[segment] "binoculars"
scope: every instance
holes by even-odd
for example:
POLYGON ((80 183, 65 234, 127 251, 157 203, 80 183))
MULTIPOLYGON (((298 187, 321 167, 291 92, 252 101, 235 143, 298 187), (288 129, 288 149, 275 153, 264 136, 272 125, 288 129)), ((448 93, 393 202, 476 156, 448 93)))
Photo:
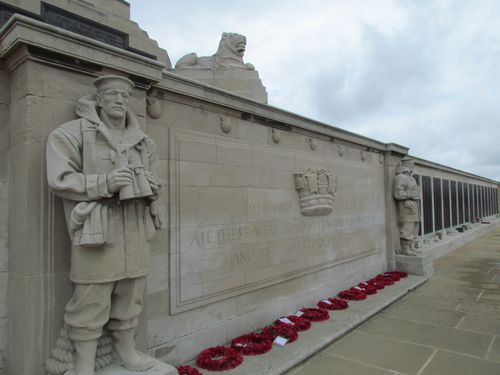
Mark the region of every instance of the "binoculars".
POLYGON ((119 199, 124 200, 147 197, 153 195, 153 193, 149 183, 145 175, 145 170, 144 166, 140 163, 136 162, 137 163, 130 163, 123 165, 130 169, 132 177, 132 184, 122 187, 119 192, 119 199))

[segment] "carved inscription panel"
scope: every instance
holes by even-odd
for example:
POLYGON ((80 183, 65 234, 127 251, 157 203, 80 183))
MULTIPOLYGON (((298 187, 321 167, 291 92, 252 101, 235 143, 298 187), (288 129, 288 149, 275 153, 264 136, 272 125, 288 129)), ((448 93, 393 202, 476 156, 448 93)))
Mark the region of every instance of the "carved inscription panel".
POLYGON ((257 145, 241 140, 171 127, 170 132, 170 243, 171 266, 170 275, 171 313, 184 311, 340 264, 381 252, 385 244, 383 192, 383 173, 378 165, 369 166, 346 160, 330 160, 320 157, 316 160, 308 154, 293 150, 278 149, 275 145, 257 145), (292 174, 305 163, 325 165, 339 176, 338 206, 331 215, 318 217, 302 216, 292 174))

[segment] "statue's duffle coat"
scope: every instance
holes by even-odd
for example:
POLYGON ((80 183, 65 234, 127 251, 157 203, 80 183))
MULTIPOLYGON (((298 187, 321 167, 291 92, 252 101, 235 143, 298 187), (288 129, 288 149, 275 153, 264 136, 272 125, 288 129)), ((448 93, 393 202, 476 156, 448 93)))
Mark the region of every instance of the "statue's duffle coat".
POLYGON ((413 191, 420 189, 413 177, 402 173, 395 176, 393 191, 394 196, 397 201, 398 211, 398 221, 402 223, 407 222, 420 222, 420 209, 419 200, 412 199, 413 191))
MULTIPOLYGON (((70 230, 70 236, 72 240, 71 268, 70 277, 74 283, 101 283, 143 276, 148 273, 149 259, 149 247, 148 242, 154 233, 155 229, 150 210, 151 198, 141 198, 119 201, 117 192, 114 196, 107 191, 106 174, 119 167, 117 163, 120 149, 114 141, 105 124, 100 120, 93 95, 80 99, 77 113, 81 118, 61 125, 49 135, 47 147, 48 182, 55 194, 63 198, 66 218, 69 229, 73 210, 79 202, 96 202, 99 208, 99 224, 105 233, 105 241, 102 245, 88 246, 78 245, 77 234, 70 230)), ((146 169, 154 172, 157 162, 155 144, 140 128, 134 115, 128 110, 127 117, 126 136, 127 144, 125 152, 129 159, 140 160, 146 169)))

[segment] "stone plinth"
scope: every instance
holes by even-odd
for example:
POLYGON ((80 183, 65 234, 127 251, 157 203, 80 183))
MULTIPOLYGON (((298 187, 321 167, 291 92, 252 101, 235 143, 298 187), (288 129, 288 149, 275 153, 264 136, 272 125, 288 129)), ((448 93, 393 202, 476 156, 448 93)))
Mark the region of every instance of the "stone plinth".
MULTIPOLYGON (((139 372, 135 371, 128 370, 118 364, 114 363, 107 367, 101 370, 97 371, 95 375, 157 375, 177 375, 178 373, 177 369, 160 361, 156 361, 154 366, 148 370, 139 372)), ((71 373, 67 375, 73 375, 71 373)))
POLYGON ((195 80, 203 83, 208 84, 239 95, 261 102, 267 103, 268 99, 267 92, 260 79, 257 71, 253 70, 235 69, 218 70, 198 69, 189 69, 174 69, 172 72, 195 80))
POLYGON ((422 276, 431 276, 433 273, 433 257, 431 252, 425 252, 420 255, 416 256, 398 255, 395 256, 396 266, 396 270, 407 272, 408 274, 422 276))

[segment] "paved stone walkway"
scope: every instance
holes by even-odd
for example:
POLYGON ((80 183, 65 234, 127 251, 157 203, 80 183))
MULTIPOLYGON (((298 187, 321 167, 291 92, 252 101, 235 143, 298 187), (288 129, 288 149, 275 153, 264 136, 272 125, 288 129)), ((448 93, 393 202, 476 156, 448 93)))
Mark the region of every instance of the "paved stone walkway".
POLYGON ((435 274, 430 280, 348 334, 289 371, 285 375, 382 375, 397 374, 414 375, 500 375, 500 227, 434 262, 435 274))

